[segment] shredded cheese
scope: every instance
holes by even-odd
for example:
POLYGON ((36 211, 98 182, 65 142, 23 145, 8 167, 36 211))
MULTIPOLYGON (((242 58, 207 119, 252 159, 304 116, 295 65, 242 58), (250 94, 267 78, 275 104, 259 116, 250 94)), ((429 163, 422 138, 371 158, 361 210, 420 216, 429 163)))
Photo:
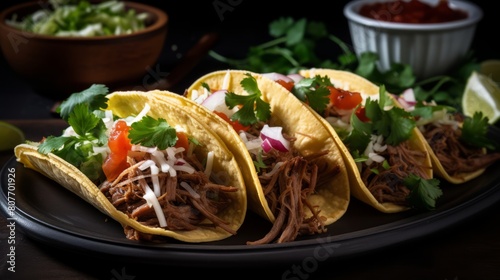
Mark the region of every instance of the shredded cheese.
POLYGON ((207 160, 205 169, 204 173, 208 176, 206 177, 210 177, 211 172, 212 172, 214 156, 214 152, 211 151, 207 153, 207 160))
POLYGON ((184 182, 180 182, 180 186, 181 186, 188 191, 191 195, 192 196, 197 199, 200 198, 200 195, 194 191, 194 189, 187 183, 183 181, 184 182))

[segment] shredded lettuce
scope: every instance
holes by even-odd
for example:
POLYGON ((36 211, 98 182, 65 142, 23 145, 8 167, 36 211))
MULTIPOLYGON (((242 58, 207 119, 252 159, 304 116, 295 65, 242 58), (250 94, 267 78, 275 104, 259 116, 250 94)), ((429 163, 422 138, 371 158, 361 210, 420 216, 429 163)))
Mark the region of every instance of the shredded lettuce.
POLYGON ((129 34, 145 28, 148 13, 138 13, 133 9, 126 8, 124 2, 113 0, 106 1, 92 5, 89 1, 83 0, 49 0, 50 7, 45 7, 41 5, 39 10, 21 19, 16 14, 6 23, 11 26, 29 32, 45 35, 63 36, 84 37, 129 34))

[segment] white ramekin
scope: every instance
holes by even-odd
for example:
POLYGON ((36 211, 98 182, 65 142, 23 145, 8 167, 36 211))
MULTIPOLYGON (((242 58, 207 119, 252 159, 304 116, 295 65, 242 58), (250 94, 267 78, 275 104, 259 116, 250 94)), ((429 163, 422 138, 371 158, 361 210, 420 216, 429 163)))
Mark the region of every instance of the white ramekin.
MULTIPOLYGON (((434 76, 445 74, 461 60, 468 51, 473 39, 477 24, 483 18, 483 13, 480 7, 470 2, 457 0, 449 0, 450 6, 466 11, 469 15, 466 19, 451 22, 431 24, 410 24, 379 21, 362 16, 358 12, 362 6, 368 3, 379 2, 388 0, 355 0, 348 3, 344 8, 344 14, 348 21, 351 38, 355 52, 358 56, 364 52, 373 52, 379 55, 378 67, 382 71, 388 70, 394 62, 407 64, 411 66, 416 77, 422 79, 434 76)), ((436 5, 439 0, 420 0, 431 5, 436 5)))

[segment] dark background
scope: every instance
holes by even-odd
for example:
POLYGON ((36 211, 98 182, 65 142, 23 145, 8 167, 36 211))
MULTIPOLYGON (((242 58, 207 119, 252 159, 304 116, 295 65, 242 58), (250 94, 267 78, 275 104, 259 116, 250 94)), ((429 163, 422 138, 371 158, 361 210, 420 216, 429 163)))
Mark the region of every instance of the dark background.
MULTIPOLYGON (((185 1, 175 0, 165 1, 155 0, 140 2, 152 4, 165 10, 169 17, 168 33, 163 53, 158 63, 162 72, 166 73, 176 65, 183 54, 190 49, 205 32, 215 31, 220 34, 219 39, 213 47, 215 51, 231 58, 242 57, 246 54, 248 47, 257 45, 270 39, 268 32, 268 26, 270 22, 283 16, 289 16, 296 19, 305 18, 324 22, 327 26, 329 32, 351 45, 347 22, 343 14, 343 8, 348 0, 328 1, 311 0, 294 3, 287 1, 214 0, 204 1, 185 1)), ((0 96, 7 98, 7 103, 18 102, 12 95, 19 96, 20 90, 25 96, 22 100, 31 100, 33 105, 27 104, 24 109, 13 111, 12 105, 0 110, 0 119, 21 118, 48 118, 52 117, 50 110, 40 111, 29 106, 50 107, 53 102, 40 95, 26 84, 22 78, 11 72, 3 56, 0 56, 0 96)), ((498 11, 493 5, 493 1, 474 1, 484 9, 484 17, 477 27, 475 39, 471 47, 478 61, 495 58, 500 59, 500 43, 494 38, 498 36, 496 31, 498 11)), ((225 67, 207 55, 189 75, 170 90, 180 93, 197 77, 216 69, 225 67)), ((334 60, 340 53, 340 49, 332 48, 324 51, 334 60)), ((17 3, 27 1, 0 1, 0 10, 17 3)))

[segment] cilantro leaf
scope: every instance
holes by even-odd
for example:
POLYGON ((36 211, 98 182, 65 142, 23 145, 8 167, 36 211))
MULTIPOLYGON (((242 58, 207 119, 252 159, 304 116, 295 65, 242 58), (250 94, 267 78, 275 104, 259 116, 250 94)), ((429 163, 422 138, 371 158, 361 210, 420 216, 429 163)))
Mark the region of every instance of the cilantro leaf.
POLYGON ((78 104, 84 103, 88 104, 90 110, 96 110, 103 109, 107 108, 107 97, 104 96, 108 93, 108 88, 104 85, 99 84, 95 84, 90 87, 78 93, 73 93, 69 98, 62 102, 60 106, 56 110, 60 115, 62 119, 68 121, 70 113, 72 112, 74 107, 78 104))
POLYGON ((352 130, 350 133, 343 141, 348 148, 351 154, 355 158, 360 157, 363 153, 363 152, 370 141, 370 137, 372 132, 372 124, 369 122, 364 122, 359 119, 356 114, 352 114, 350 122, 352 126, 352 130))
POLYGON ((488 121, 488 117, 483 117, 483 113, 479 111, 474 113, 472 117, 465 118, 462 128, 462 133, 460 137, 460 140, 469 145, 480 148, 484 147, 488 149, 492 150, 496 148, 494 143, 487 135, 489 126, 488 121))
POLYGON ((48 136, 38 147, 38 151, 42 154, 47 154, 56 150, 60 149, 68 143, 72 141, 74 141, 75 137, 70 136, 72 137, 58 136, 59 137, 53 136, 48 136))
POLYGON ((259 97, 263 96, 258 86, 256 79, 251 74, 247 73, 246 76, 240 83, 244 89, 250 95, 240 95, 233 92, 227 92, 225 99, 226 105, 231 109, 237 106, 241 106, 238 111, 231 116, 231 120, 237 120, 243 125, 247 126, 255 123, 258 121, 267 121, 271 115, 270 105, 259 97))
POLYGON ((404 179, 404 184, 410 189, 410 193, 407 198, 410 203, 414 208, 418 209, 427 210, 431 210, 435 209, 436 201, 443 193, 439 186, 439 180, 434 178, 426 180, 414 174, 410 174, 407 178, 404 179))
POLYGON ((395 146, 409 139, 412 134, 412 130, 417 126, 414 117, 408 112, 401 108, 394 106, 394 103, 392 99, 385 91, 385 85, 380 85, 379 100, 374 100, 368 98, 365 105, 365 109, 366 115, 370 120, 373 125, 373 134, 382 135, 387 143, 390 145, 395 146))
POLYGON ((292 90, 292 94, 293 94, 300 100, 307 103, 311 108, 320 114, 325 110, 330 101, 329 96, 331 91, 326 87, 333 86, 328 76, 323 76, 317 75, 312 78, 304 78, 295 84, 292 90))
POLYGON ((138 144, 149 147, 157 147, 162 150, 175 145, 177 141, 177 137, 176 130, 168 124, 166 120, 161 118, 155 119, 149 116, 145 116, 139 121, 132 124, 128 136, 132 144, 138 144))
POLYGON ((101 118, 98 117, 89 110, 89 105, 86 103, 80 103, 75 105, 69 116, 68 122, 73 128, 78 135, 85 135, 91 131, 101 122, 101 118))

